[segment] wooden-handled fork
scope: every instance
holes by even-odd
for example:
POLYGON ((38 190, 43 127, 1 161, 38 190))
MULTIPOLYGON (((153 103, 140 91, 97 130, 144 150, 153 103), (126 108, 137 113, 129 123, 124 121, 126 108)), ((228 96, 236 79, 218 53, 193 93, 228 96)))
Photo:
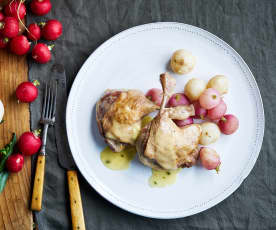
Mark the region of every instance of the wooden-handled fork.
POLYGON ((33 190, 31 206, 31 209, 35 211, 40 211, 42 208, 43 189, 44 183, 45 164, 46 148, 47 133, 49 125, 53 125, 55 121, 56 102, 57 92, 57 81, 53 81, 48 84, 46 84, 44 97, 43 108, 42 112, 41 123, 44 124, 42 139, 42 146, 40 150, 39 155, 37 160, 35 176, 33 190))

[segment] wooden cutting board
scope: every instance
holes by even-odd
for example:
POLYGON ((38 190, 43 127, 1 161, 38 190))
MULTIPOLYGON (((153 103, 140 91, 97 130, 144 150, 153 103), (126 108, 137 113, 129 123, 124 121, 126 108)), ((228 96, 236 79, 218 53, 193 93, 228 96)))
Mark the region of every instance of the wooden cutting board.
MULTIPOLYGON (((29 79, 27 75, 28 71, 26 57, 19 57, 9 53, 8 51, 2 49, 0 52, 0 96, 5 108, 4 123, 0 125, 0 149, 11 140, 12 132, 15 132, 18 138, 22 132, 30 130, 30 121, 29 108, 28 104, 22 103, 18 104, 15 95, 15 90, 18 84, 29 79)), ((30 194, 31 188, 31 161, 30 157, 25 157, 25 162, 24 167, 20 173, 10 175, 5 188, 0 197, 0 230, 29 230, 33 229, 33 221, 32 213, 29 209, 30 194)))

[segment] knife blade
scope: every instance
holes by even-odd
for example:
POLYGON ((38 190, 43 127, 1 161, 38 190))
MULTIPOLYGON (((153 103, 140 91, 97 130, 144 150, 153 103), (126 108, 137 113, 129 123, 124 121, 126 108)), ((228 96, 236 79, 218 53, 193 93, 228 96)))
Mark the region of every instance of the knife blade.
POLYGON ((67 84, 65 71, 63 65, 59 64, 53 64, 51 71, 51 78, 57 81, 58 89, 57 95, 56 110, 56 117, 55 130, 56 142, 58 153, 58 160, 61 167, 67 170, 67 176, 68 184, 70 199, 71 217, 72 225, 72 229, 85 230, 85 225, 82 204, 80 191, 75 162, 72 156, 69 145, 67 137, 65 121, 65 116, 67 100, 68 97, 67 92, 67 84))
POLYGON ((67 83, 66 76, 64 68, 61 64, 54 64, 51 70, 52 78, 53 79, 57 81, 58 85, 57 99, 56 114, 56 121, 55 128, 56 142, 58 153, 58 157, 59 163, 61 167, 67 170, 75 170, 76 166, 71 153, 67 137, 65 119, 65 115, 67 100, 67 83))

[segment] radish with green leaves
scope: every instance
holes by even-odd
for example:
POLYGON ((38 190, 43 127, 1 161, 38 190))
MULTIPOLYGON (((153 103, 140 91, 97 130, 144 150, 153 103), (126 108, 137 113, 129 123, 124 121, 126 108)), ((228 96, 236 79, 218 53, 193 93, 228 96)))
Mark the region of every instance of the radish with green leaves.
POLYGON ((37 98, 38 94, 38 90, 36 86, 40 84, 39 83, 38 81, 33 81, 35 82, 24 82, 19 85, 18 86, 16 90, 16 96, 20 102, 23 102, 28 103, 32 102, 37 98))

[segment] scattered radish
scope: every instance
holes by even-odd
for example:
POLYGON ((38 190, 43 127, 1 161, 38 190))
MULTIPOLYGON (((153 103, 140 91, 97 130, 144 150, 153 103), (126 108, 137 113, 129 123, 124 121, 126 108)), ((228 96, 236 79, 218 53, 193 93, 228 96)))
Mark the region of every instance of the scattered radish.
POLYGON ((33 59, 37 61, 39 63, 43 64, 49 62, 51 58, 51 54, 50 50, 52 49, 52 46, 48 46, 42 43, 37 43, 34 47, 32 51, 32 55, 33 59))
POLYGON ((217 90, 210 88, 208 88, 201 94, 199 98, 199 102, 201 106, 202 107, 206 109, 211 109, 217 106, 220 102, 221 98, 219 92, 217 90))
POLYGON ((22 154, 27 155, 32 155, 38 152, 41 146, 41 140, 37 135, 32 132, 24 132, 19 139, 18 144, 19 150, 20 150, 22 154))
POLYGON ((62 24, 57 20, 54 19, 50 20, 45 23, 41 23, 42 27, 42 35, 44 39, 49 40, 55 40, 59 38, 61 36, 62 32, 62 24))
POLYGON ((163 95, 163 91, 161 89, 155 88, 150 89, 146 94, 146 97, 150 100, 152 101, 159 106, 160 106, 162 101, 163 95))
POLYGON ((218 173, 221 163, 220 158, 216 151, 213 149, 205 147, 202 147, 200 150, 200 160, 203 167, 209 170, 213 170, 214 168, 218 173))
POLYGON ((4 48, 8 45, 9 39, 1 36, 1 33, 0 36, 0 48, 4 48))
POLYGON ((220 103, 215 107, 209 110, 208 111, 208 115, 207 115, 209 119, 214 120, 218 120, 223 117, 226 112, 227 108, 227 106, 223 100, 221 99, 220 103))
POLYGON ((193 103, 195 111, 195 118, 202 119, 204 119, 205 118, 207 114, 207 110, 201 107, 199 102, 197 101, 193 103))
POLYGON ((49 13, 52 7, 52 5, 50 1, 51 0, 32 0, 31 4, 30 5, 31 11, 36 15, 41 16, 46 14, 49 13))
POLYGON ((189 99, 182 93, 175 93, 177 94, 173 94, 169 100, 168 102, 168 106, 171 107, 175 107, 181 105, 189 105, 190 103, 189 99))
POLYGON ((23 102, 28 103, 32 102, 37 98, 38 94, 38 90, 36 86, 37 85, 39 84, 38 81, 34 81, 34 83, 30 82, 24 82, 19 85, 16 90, 16 96, 20 102, 23 102))
POLYGON ((239 127, 239 122, 238 118, 235 115, 229 114, 225 115, 224 115, 218 123, 219 129, 220 127, 221 132, 227 135, 233 134, 239 127))
POLYGON ((5 16, 0 10, 0 22, 4 20, 5 16))
POLYGON ((22 154, 16 153, 18 154, 13 154, 10 156, 9 157, 6 162, 6 167, 9 172, 15 173, 20 172, 23 167, 24 162, 24 158, 22 154))
POLYGON ((1 32, 3 36, 8 38, 12 38, 18 35, 19 29, 19 23, 16 18, 12 17, 5 17, 3 21, 0 22, 0 34, 1 32))
POLYGON ((41 36, 41 30, 39 26, 35 23, 33 23, 29 25, 28 28, 29 32, 27 36, 28 36, 29 39, 35 41, 39 40, 41 36))
POLYGON ((193 124, 194 123, 193 118, 190 117, 184 120, 174 120, 175 124, 179 127, 183 127, 187 125, 193 124))
POLYGON ((10 16, 15 18, 17 19, 19 15, 20 20, 21 19, 23 19, 25 17, 26 13, 26 8, 24 3, 23 2, 23 1, 14 0, 5 6, 4 11, 6 16, 10 16))
POLYGON ((26 54, 29 50, 30 48, 30 44, 26 36, 22 35, 19 35, 15 37, 11 40, 10 46, 11 52, 16 54, 18 55, 22 55, 26 54))

